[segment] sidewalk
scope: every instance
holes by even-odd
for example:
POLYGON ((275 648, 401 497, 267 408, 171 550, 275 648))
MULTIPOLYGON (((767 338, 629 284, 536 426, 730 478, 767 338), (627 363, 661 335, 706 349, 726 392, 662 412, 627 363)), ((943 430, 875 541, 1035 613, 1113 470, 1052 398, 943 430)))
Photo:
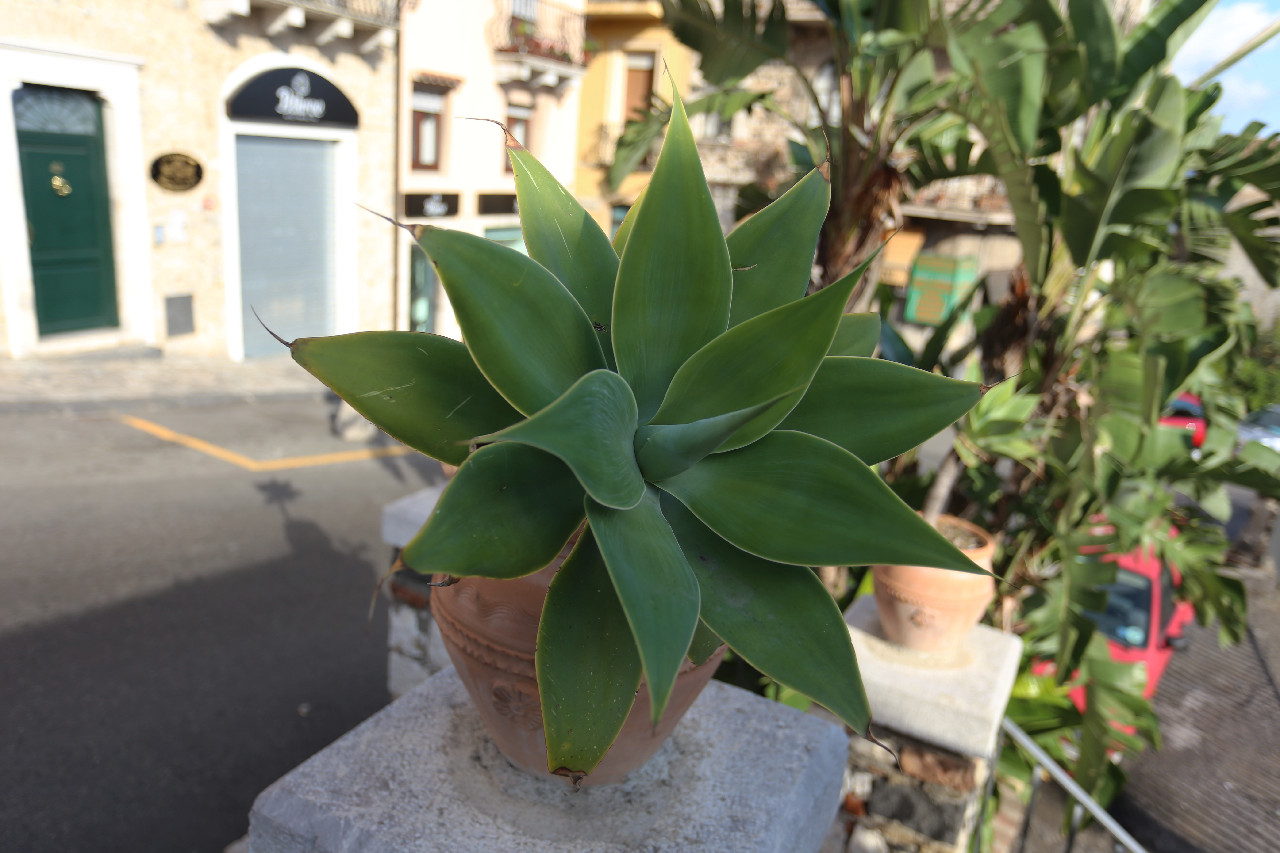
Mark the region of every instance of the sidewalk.
POLYGON ((118 403, 140 401, 190 405, 296 397, 321 397, 327 390, 286 355, 238 363, 222 358, 166 357, 153 350, 132 350, 120 352, 103 352, 37 359, 0 359, 0 412, 75 411, 105 408, 118 403))

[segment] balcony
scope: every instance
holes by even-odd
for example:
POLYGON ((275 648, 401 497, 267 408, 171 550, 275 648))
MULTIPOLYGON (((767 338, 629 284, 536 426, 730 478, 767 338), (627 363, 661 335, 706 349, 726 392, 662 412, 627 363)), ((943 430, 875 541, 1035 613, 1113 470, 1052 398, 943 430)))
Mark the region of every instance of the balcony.
POLYGON ((539 87, 558 89, 582 75, 585 64, 583 51, 585 35, 584 16, 577 10, 542 0, 497 0, 497 14, 489 30, 490 42, 494 50, 500 83, 523 81, 539 87))
POLYGON ((661 23, 663 16, 661 3, 657 0, 586 0, 586 14, 588 18, 634 19, 661 23))
POLYGON ((308 29, 317 45, 322 46, 347 40, 363 54, 394 46, 403 0, 201 0, 200 13, 204 20, 214 26, 225 25, 237 19, 258 18, 266 35, 273 38, 291 30, 304 31, 308 29))

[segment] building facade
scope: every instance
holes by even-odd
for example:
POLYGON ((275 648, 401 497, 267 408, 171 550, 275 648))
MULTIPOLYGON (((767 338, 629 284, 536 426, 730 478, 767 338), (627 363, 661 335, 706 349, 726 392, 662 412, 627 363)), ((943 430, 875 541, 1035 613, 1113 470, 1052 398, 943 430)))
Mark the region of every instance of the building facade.
POLYGON ((637 110, 648 111, 653 92, 669 102, 673 82, 684 98, 688 98, 690 76, 695 56, 664 27, 661 4, 655 0, 590 0, 586 4, 586 34, 589 57, 582 86, 581 113, 576 149, 577 153, 576 195, 589 214, 611 235, 647 184, 654 157, 650 158, 615 189, 608 187, 607 175, 619 137, 628 118, 637 110))
POLYGON ((254 312, 284 338, 390 327, 396 318, 395 236, 383 221, 359 211, 359 206, 385 212, 394 208, 398 0, 9 0, 0 47, 0 355, 32 356, 76 350, 142 345, 177 354, 250 358, 281 352, 254 317, 254 312))
MULTIPOLYGON (((430 225, 465 231, 523 250, 514 179, 506 153, 504 128, 572 191, 579 108, 580 79, 584 72, 584 1, 496 0, 460 3, 455 0, 419 0, 406 8, 403 20, 400 92, 399 177, 401 190, 396 215, 409 226, 430 225)), ((447 300, 424 254, 414 247, 411 234, 400 231, 397 256, 402 308, 397 319, 402 327, 459 337, 459 332, 447 300)))

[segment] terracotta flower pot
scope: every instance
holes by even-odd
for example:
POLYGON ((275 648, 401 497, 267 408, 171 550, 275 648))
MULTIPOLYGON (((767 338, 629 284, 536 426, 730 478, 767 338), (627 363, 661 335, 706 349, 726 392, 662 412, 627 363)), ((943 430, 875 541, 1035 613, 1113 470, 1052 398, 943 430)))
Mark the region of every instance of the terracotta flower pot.
MULTIPOLYGON (((956 649, 969 631, 981 618, 995 593, 994 579, 989 576, 927 567, 893 565, 874 567, 875 595, 882 628, 887 639, 908 648, 925 652, 941 652, 956 649)), ((993 537, 977 526, 956 517, 943 515, 937 525, 970 559, 987 570, 991 569, 995 545, 993 537)))
MULTIPOLYGON (((568 554, 568 546, 555 561, 535 574, 513 580, 465 578, 450 586, 434 589, 430 609, 440 628, 448 654, 498 748, 513 764, 534 775, 549 775, 534 661, 538 623, 550 581, 568 554)), ((682 666, 666 710, 656 730, 650 722, 650 693, 642 682, 634 706, 614 744, 596 769, 581 782, 585 785, 617 783, 629 772, 642 766, 661 746, 711 678, 725 653, 723 646, 705 664, 695 667, 687 658, 682 666)))

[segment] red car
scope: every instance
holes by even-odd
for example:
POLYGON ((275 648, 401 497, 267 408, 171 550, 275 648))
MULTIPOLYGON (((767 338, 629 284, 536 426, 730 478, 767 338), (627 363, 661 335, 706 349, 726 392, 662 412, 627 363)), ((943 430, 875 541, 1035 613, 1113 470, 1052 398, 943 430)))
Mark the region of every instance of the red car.
POLYGON ((1199 449, 1204 443, 1207 430, 1207 422, 1205 417, 1201 398, 1196 395, 1184 392, 1178 395, 1159 419, 1159 425, 1189 431, 1192 449, 1199 449))
MULTIPOLYGON (((1194 608, 1190 603, 1177 600, 1176 592, 1182 578, 1175 567, 1158 560, 1152 547, 1136 549, 1123 555, 1110 555, 1103 559, 1117 564, 1116 580, 1107 587, 1108 597, 1105 612, 1092 614, 1100 631, 1107 636, 1111 657, 1116 661, 1130 663, 1142 662, 1146 663, 1147 683, 1144 695, 1148 700, 1153 696, 1175 650, 1186 647, 1183 629, 1194 617, 1194 608)), ((1083 687, 1072 693, 1072 699, 1079 708, 1083 705, 1083 687)))
MULTIPOLYGON (((1182 577, 1176 568, 1159 560, 1152 547, 1140 547, 1124 554, 1108 554, 1100 558, 1105 562, 1114 562, 1117 568, 1115 580, 1104 587, 1108 593, 1105 611, 1088 613, 1107 640, 1112 660, 1127 663, 1145 662, 1147 677, 1144 698, 1152 698, 1174 652, 1186 646, 1183 630, 1194 618, 1194 608, 1190 603, 1177 600, 1176 593, 1182 577)), ((1069 699, 1083 712, 1085 704, 1085 689, 1082 684, 1069 692, 1069 699)), ((1032 666, 1033 675, 1048 675, 1054 671, 1053 661, 1040 661, 1032 666)), ((1107 531, 1104 522, 1095 531, 1104 535, 1107 531)))

